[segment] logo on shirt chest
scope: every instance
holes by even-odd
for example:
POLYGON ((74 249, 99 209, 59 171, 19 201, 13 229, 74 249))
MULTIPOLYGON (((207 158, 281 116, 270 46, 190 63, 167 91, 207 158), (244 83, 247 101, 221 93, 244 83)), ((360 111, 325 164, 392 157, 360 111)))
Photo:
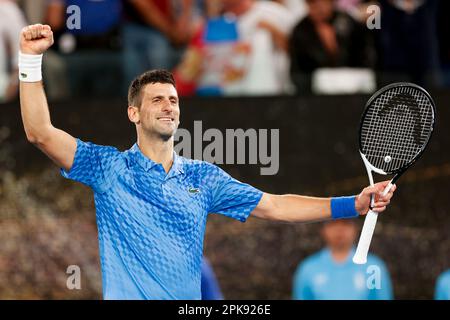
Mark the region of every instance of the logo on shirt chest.
POLYGON ((200 189, 199 188, 189 187, 188 190, 189 193, 192 194, 196 194, 200 193, 200 189))
POLYGON ((323 273, 320 273, 314 276, 313 281, 315 285, 320 287, 326 285, 328 281, 328 279, 327 275, 323 273))

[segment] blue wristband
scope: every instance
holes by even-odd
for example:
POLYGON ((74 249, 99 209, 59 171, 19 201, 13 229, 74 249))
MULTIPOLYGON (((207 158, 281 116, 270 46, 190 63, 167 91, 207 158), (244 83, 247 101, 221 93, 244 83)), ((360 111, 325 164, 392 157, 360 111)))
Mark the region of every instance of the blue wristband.
POLYGON ((346 197, 335 197, 331 198, 331 215, 333 219, 352 218, 359 216, 359 213, 356 211, 355 206, 355 200, 356 196, 350 196, 346 197))

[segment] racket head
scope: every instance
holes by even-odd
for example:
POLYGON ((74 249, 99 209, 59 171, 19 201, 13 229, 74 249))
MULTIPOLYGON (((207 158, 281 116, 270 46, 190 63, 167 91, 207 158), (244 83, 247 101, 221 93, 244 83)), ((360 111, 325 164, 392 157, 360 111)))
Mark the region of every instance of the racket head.
POLYGON ((436 117, 436 108, 433 99, 425 89, 413 83, 401 82, 388 85, 375 92, 366 104, 360 123, 359 136, 359 150, 365 162, 369 163, 372 169, 378 173, 398 176, 414 163, 422 154, 429 142, 435 127, 436 117))

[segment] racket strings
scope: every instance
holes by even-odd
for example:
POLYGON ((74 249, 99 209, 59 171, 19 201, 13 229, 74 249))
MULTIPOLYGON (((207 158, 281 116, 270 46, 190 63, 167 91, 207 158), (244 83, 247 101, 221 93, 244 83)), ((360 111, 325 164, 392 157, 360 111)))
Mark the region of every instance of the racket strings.
MULTIPOLYGON (((383 162, 386 162, 387 170, 393 167, 401 166, 405 162, 409 161, 421 149, 421 145, 417 141, 417 119, 414 119, 418 112, 411 111, 411 108, 403 108, 406 110, 391 110, 390 116, 387 116, 383 109, 378 108, 371 111, 379 111, 379 116, 385 118, 383 126, 375 127, 374 124, 380 125, 380 121, 374 121, 375 117, 372 116, 371 123, 370 122, 372 133, 378 133, 378 136, 372 135, 367 142, 372 143, 372 152, 367 155, 378 157, 378 166, 383 166, 383 162), (388 144, 384 143, 380 140, 380 136, 391 139, 388 144), (390 157, 391 161, 386 161, 386 156, 390 157), (412 143, 414 139, 415 143, 412 143)), ((386 106, 392 98, 392 94, 385 94, 375 103, 381 106, 386 106)), ((411 101, 396 101, 400 104, 405 103, 411 106, 411 101)))
POLYGON ((431 134, 434 121, 434 110, 431 102, 428 96, 418 89, 413 87, 402 86, 393 88, 384 92, 371 103, 366 112, 362 122, 360 139, 363 152, 369 162, 375 167, 381 169, 387 173, 392 172, 404 166, 413 160, 417 156, 427 143, 431 134))
POLYGON ((413 155, 417 153, 417 150, 395 147, 402 144, 404 145, 409 142, 404 138, 410 136, 411 136, 411 126, 405 126, 404 124, 411 120, 410 113, 405 117, 392 117, 387 119, 385 126, 379 128, 371 127, 372 133, 376 131, 379 136, 389 137, 391 141, 381 141, 379 137, 375 139, 374 135, 369 136, 368 144, 370 144, 370 149, 367 149, 366 156, 372 164, 378 168, 382 168, 386 171, 393 167, 402 166, 404 163, 409 161, 413 155))

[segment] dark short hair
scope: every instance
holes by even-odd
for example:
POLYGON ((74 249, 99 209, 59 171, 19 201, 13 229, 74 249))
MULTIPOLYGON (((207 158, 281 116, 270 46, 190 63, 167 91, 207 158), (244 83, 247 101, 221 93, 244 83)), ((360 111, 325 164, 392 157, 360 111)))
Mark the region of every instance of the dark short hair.
POLYGON ((171 72, 161 69, 151 70, 144 73, 135 78, 130 85, 128 91, 128 105, 133 106, 140 107, 142 100, 141 90, 148 84, 159 83, 163 83, 172 84, 175 88, 176 84, 174 78, 171 72))

